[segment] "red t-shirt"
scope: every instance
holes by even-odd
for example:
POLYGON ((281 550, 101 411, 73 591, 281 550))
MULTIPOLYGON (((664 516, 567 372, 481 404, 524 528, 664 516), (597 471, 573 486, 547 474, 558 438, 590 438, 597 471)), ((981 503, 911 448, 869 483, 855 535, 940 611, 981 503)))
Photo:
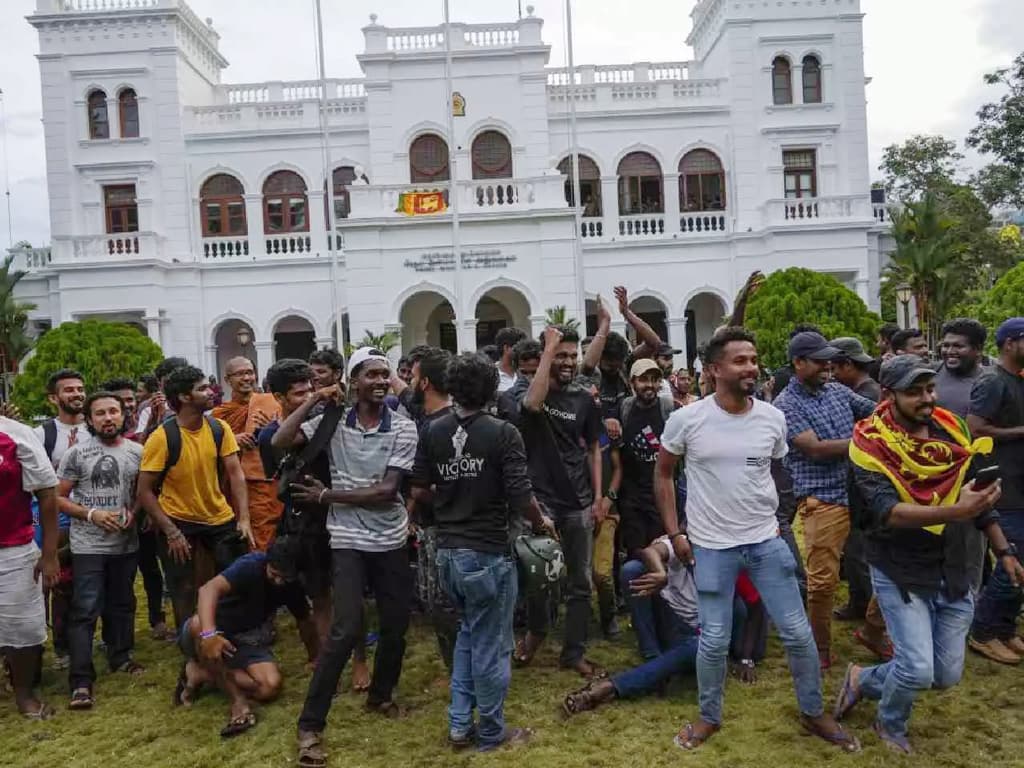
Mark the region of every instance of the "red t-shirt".
POLYGON ((0 547, 11 547, 24 545, 32 541, 34 533, 31 506, 31 494, 24 490, 21 461, 17 458, 18 449, 16 440, 10 435, 0 431, 0 547))

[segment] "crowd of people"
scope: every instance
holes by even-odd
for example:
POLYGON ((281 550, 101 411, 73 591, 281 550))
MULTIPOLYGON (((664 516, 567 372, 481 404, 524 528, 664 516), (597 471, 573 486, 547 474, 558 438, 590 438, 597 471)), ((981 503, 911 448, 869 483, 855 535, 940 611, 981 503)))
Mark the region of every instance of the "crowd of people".
POLYGON ((97 707, 98 679, 92 657, 97 625, 111 675, 145 675, 134 655, 137 574, 141 574, 153 638, 176 642, 182 658, 173 703, 188 707, 207 688, 222 690, 230 705, 222 736, 233 737, 257 725, 256 704, 273 701, 283 677, 274 656, 275 624, 287 612, 295 621, 312 673, 297 727, 298 766, 327 766, 324 735, 331 704, 347 666, 369 712, 398 719, 405 713, 397 697, 410 618, 417 610, 430 622, 450 678, 447 736, 451 748, 487 751, 524 743, 532 730, 505 721, 504 705, 515 667, 531 666, 555 624, 561 622, 559 664, 586 682, 560 702, 567 716, 663 690, 673 676, 695 672, 700 710, 674 736, 680 749, 697 750, 722 728, 725 678, 752 684, 772 631, 786 650, 803 729, 848 753, 861 745, 841 720, 863 699, 878 702, 874 730, 889 748, 909 754, 908 721, 919 692, 958 683, 968 647, 995 663, 1020 664, 1024 641, 1017 633, 1024 575, 1017 550, 1024 542, 1024 318, 1010 318, 995 331, 996 359, 985 358, 986 329, 975 320, 953 320, 943 327, 937 363, 922 332, 882 327, 877 359, 855 338, 826 339, 812 324, 793 328, 785 366, 769 374, 760 364, 756 338, 741 326, 724 326, 701 348, 695 370, 673 368, 676 351, 630 309, 626 290, 616 287, 615 301, 637 344, 611 330, 612 316, 601 302, 596 333, 582 340, 572 326, 549 326, 536 341, 514 327, 499 331, 491 356, 416 346, 395 367, 381 350, 360 347, 347 360, 330 348, 273 364, 261 385, 249 358, 227 361, 223 402, 212 377, 180 358, 168 358, 138 383, 117 378, 88 393, 81 373, 66 368, 51 375, 47 393, 57 415, 34 428, 0 416, 0 639, 17 707, 29 719, 55 714, 38 692, 45 645, 51 642, 55 668, 67 670, 70 710, 97 707), (857 622, 853 637, 879 659, 875 666, 849 664, 833 707, 826 703, 822 674, 834 665, 835 622, 857 622), (623 636, 618 618, 628 612, 641 664, 611 673, 588 655, 593 603, 600 632, 611 641, 623 636), (377 630, 372 672, 365 657, 370 614, 377 630), (845 573, 850 601, 837 607, 836 592, 845 573), (792 525, 799 519, 804 547, 799 548, 792 525))

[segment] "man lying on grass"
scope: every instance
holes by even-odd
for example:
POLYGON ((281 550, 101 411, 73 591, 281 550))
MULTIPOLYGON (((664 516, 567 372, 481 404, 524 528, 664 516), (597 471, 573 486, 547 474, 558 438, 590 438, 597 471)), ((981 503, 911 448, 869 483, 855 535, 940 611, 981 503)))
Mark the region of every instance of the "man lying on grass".
MULTIPOLYGON (((679 560, 668 538, 663 536, 639 552, 640 560, 630 561, 623 566, 623 582, 628 586, 634 627, 640 640, 650 634, 645 645, 658 650, 659 654, 649 656, 644 664, 595 682, 566 696, 562 708, 569 717, 618 698, 638 698, 661 690, 674 675, 695 671, 698 647, 698 599, 693 567, 679 560)), ((765 613, 758 594, 744 571, 736 582, 736 601, 744 618, 733 629, 734 645, 733 671, 741 681, 750 684, 755 682, 755 656, 759 645, 763 647, 765 613)))
POLYGON ((304 595, 298 585, 292 538, 282 536, 265 552, 254 552, 240 558, 199 590, 196 614, 182 625, 179 646, 186 658, 174 694, 175 704, 191 706, 203 684, 213 683, 230 698, 230 716, 220 735, 227 739, 254 727, 256 719, 250 701, 270 702, 281 690, 282 676, 272 653, 273 617, 284 604, 297 619, 299 632, 311 662, 318 656, 317 633, 304 595))

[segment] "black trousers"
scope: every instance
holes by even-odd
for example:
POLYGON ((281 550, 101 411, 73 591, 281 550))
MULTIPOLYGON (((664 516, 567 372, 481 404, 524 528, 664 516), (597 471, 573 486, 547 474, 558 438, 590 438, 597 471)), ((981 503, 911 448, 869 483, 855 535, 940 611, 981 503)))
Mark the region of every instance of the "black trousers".
POLYGON ((165 622, 166 618, 163 607, 164 580, 158 558, 158 535, 155 530, 139 532, 138 569, 142 577, 147 600, 149 624, 151 628, 165 622))
POLYGON ((844 569, 849 588, 849 605, 854 614, 859 617, 864 615, 873 595, 873 588, 866 559, 865 535, 863 530, 852 526, 844 548, 844 569))
POLYGON ((333 618, 330 633, 312 677, 298 725, 302 731, 324 731, 327 716, 341 676, 354 648, 365 636, 363 601, 365 585, 370 586, 376 599, 380 629, 371 686, 366 703, 373 705, 390 701, 401 674, 413 593, 413 586, 407 549, 403 547, 385 552, 365 552, 349 549, 332 550, 333 618))

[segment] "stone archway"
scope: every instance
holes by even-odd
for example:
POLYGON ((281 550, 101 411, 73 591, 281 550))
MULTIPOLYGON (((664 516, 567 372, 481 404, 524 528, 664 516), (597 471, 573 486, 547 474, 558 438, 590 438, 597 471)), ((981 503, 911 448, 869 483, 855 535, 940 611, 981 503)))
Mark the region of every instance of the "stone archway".
POLYGON ((404 301, 398 317, 402 327, 402 351, 407 352, 417 345, 425 344, 440 347, 454 353, 458 348, 454 311, 448 300, 437 292, 426 290, 412 294, 404 301))
POLYGON ((530 304, 526 297, 517 289, 507 286, 496 286, 487 291, 478 301, 473 314, 477 320, 476 329, 476 349, 493 343, 498 331, 506 327, 515 327, 530 333, 530 304))
MULTIPOLYGON (((228 361, 236 357, 245 357, 252 361, 254 368, 258 371, 258 362, 256 346, 256 335, 253 329, 246 321, 236 318, 227 318, 219 323, 213 336, 216 352, 215 356, 216 370, 211 373, 221 380, 228 361), (247 331, 248 343, 243 346, 239 341, 240 331, 247 331)), ((220 381, 225 390, 225 394, 229 394, 226 382, 220 381)))
POLYGON ((705 291, 695 294, 687 303, 685 312, 686 322, 686 342, 688 364, 692 365, 693 360, 696 356, 699 345, 706 344, 717 328, 723 324, 725 315, 727 310, 724 303, 720 297, 713 293, 705 291))
MULTIPOLYGON (((630 308, 655 331, 662 340, 668 340, 668 307, 659 299, 649 295, 637 297, 630 302, 630 308)), ((627 332, 631 343, 635 345, 639 341, 630 327, 627 332)))
POLYGON ((305 318, 295 315, 285 315, 275 325, 273 331, 274 357, 275 361, 288 358, 293 359, 308 360, 310 355, 316 348, 316 334, 313 325, 305 318))

